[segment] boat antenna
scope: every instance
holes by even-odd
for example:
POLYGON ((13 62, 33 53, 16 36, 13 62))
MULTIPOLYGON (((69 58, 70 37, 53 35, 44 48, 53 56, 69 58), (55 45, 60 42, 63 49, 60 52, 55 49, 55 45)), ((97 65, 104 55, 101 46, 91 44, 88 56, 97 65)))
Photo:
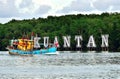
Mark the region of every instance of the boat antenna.
POLYGON ((34 32, 32 32, 31 35, 31 40, 35 39, 34 38, 34 32))

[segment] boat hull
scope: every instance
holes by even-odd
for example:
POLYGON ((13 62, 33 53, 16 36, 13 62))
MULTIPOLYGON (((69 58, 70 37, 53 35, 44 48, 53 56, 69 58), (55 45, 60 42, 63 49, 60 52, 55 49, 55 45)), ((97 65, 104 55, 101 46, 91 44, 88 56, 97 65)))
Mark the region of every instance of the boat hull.
POLYGON ((18 53, 14 53, 9 51, 9 54, 12 55, 20 55, 18 53))
POLYGON ((10 49, 9 52, 10 55, 32 55, 39 54, 37 55, 42 54, 58 54, 58 53, 57 51, 56 53, 57 49, 56 47, 50 47, 52 48, 38 50, 28 51, 19 50, 15 49, 10 49))

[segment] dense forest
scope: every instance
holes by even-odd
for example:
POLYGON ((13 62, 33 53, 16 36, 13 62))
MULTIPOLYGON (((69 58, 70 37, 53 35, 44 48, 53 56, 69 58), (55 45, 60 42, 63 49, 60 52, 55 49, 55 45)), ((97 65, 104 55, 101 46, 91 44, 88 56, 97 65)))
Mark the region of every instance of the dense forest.
MULTIPOLYGON (((94 36, 97 47, 96 46, 95 50, 100 51, 101 49, 101 34, 109 34, 109 51, 120 51, 120 13, 103 13, 101 14, 81 14, 73 15, 55 16, 49 16, 46 18, 36 18, 38 19, 32 18, 34 19, 17 20, 13 19, 7 23, 3 24, 0 24, 0 50, 6 50, 5 48, 8 44, 9 46, 9 40, 15 38, 19 38, 23 36, 23 34, 27 34, 30 38, 31 32, 37 33, 39 37, 48 36, 50 37, 50 41, 53 41, 55 36, 58 36, 60 45, 61 47, 57 50, 78 50, 80 49, 76 48, 76 44, 74 39, 75 35, 82 35, 84 40, 82 42, 82 50, 88 50, 88 48, 86 46, 88 42, 90 34, 94 36), (62 36, 66 36, 69 35, 71 36, 71 47, 69 48, 63 48, 63 41, 62 36)), ((44 40, 39 40, 42 41, 44 40)))

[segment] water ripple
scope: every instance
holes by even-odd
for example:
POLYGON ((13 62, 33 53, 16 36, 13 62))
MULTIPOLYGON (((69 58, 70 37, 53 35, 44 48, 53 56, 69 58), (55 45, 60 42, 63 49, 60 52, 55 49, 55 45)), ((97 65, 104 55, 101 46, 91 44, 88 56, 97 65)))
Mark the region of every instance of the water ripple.
POLYGON ((120 75, 120 53, 87 53, 65 52, 60 52, 60 55, 35 55, 32 57, 14 56, 9 55, 8 52, 0 52, 0 78, 3 79, 8 79, 6 78, 13 79, 50 79, 118 79, 120 78, 119 73, 120 75))

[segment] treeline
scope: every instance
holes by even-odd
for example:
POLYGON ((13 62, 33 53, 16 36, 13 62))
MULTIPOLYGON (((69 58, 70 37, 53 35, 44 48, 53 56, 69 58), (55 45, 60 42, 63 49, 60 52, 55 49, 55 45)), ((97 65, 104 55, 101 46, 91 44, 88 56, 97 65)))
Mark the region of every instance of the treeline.
MULTIPOLYGON (((46 18, 42 18, 34 19, 36 18, 24 20, 16 20, 14 19, 5 24, 0 24, 0 50, 5 50, 5 48, 8 44, 9 46, 9 40, 15 38, 20 38, 25 34, 30 37, 31 33, 32 32, 37 33, 39 37, 48 36, 50 37, 50 41, 53 41, 55 36, 58 36, 59 40, 59 42, 61 46, 58 50, 77 50, 76 45, 76 41, 75 43, 74 36, 77 35, 82 35, 84 40, 83 39, 82 46, 82 50, 88 50, 88 48, 86 46, 88 42, 89 36, 92 35, 94 36, 97 47, 96 49, 97 51, 101 51, 101 34, 109 34, 109 50, 112 51, 120 51, 120 13, 104 13, 100 14, 93 14, 85 15, 81 14, 75 15, 55 16, 49 16, 46 18), (66 35, 70 35, 72 36, 71 41, 71 48, 63 48, 63 41, 62 36, 68 36, 66 35)), ((43 41, 42 39, 41 41, 43 41)))

